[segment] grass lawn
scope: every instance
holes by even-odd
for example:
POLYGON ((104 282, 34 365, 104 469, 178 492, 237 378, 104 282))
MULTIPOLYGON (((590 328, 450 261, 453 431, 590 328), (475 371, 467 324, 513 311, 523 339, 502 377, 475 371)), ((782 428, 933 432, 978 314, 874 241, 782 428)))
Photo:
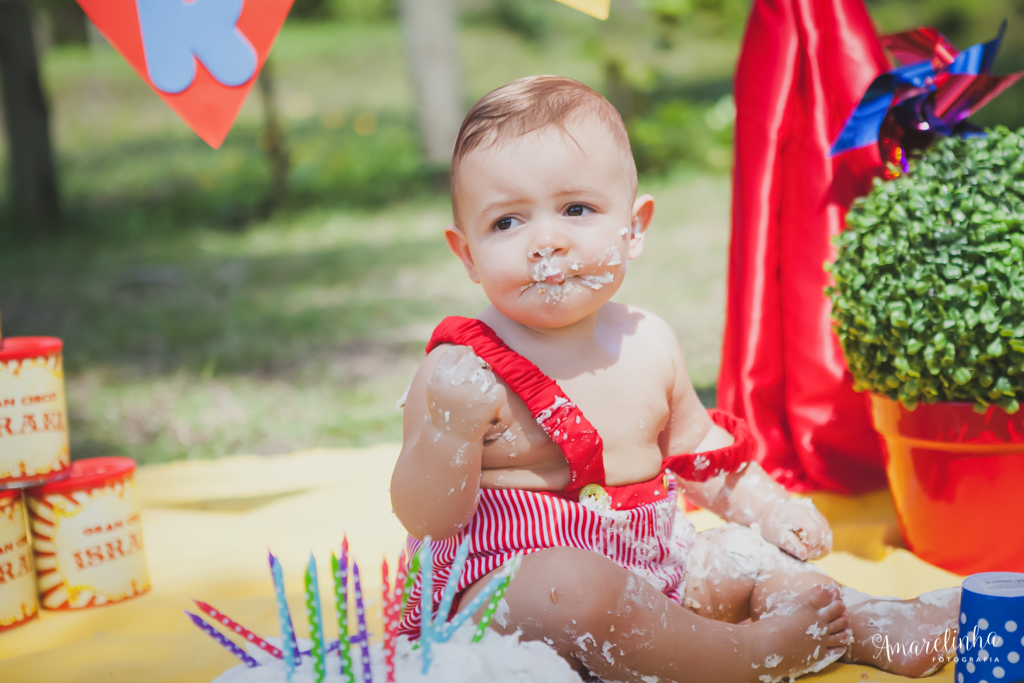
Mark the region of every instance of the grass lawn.
MULTIPOLYGON (((63 237, 32 243, 12 237, 15 225, 0 223, 0 308, 6 335, 52 335, 64 338, 73 458, 122 453, 143 463, 244 453, 279 453, 307 447, 359 445, 400 438, 400 415, 395 409, 435 324, 447 314, 475 315, 487 302, 444 246, 440 231, 450 219, 446 188, 420 160, 398 31, 393 24, 287 24, 273 55, 292 162, 292 196, 286 207, 267 211, 269 172, 259 144, 260 98, 253 92, 221 150, 211 150, 191 134, 113 51, 63 47, 49 52, 43 68, 52 106, 67 220, 63 237), (352 122, 361 116, 374 122, 357 135, 352 122)), ((729 202, 728 176, 684 164, 679 171, 640 182, 659 202, 647 253, 632 266, 619 300, 651 309, 666 318, 681 337, 696 384, 708 388, 715 382, 723 318, 729 202)), ((728 80, 738 43, 737 35, 697 36, 671 50, 656 50, 649 21, 624 3, 619 22, 602 24, 549 1, 551 26, 544 42, 531 41, 481 20, 468 22, 460 36, 467 100, 521 75, 554 71, 603 87, 602 59, 622 55, 641 81, 650 69, 680 84, 728 80)))

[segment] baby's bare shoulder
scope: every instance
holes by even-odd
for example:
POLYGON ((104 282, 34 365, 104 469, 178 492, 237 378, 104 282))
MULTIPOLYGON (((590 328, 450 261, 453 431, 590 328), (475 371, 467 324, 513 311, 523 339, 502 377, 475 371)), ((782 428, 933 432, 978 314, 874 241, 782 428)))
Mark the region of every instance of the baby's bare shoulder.
POLYGON ((616 319, 616 323, 622 328, 625 335, 633 338, 635 344, 641 345, 656 353, 661 352, 665 353, 667 357, 672 357, 679 352, 679 344, 675 333, 667 322, 656 314, 638 307, 614 303, 615 309, 608 312, 616 319))
POLYGON ((617 327, 621 342, 620 364, 632 374, 645 369, 642 374, 650 373, 657 377, 674 378, 684 363, 682 352, 674 332, 667 322, 652 312, 633 306, 615 304, 616 308, 609 312, 609 321, 617 327))

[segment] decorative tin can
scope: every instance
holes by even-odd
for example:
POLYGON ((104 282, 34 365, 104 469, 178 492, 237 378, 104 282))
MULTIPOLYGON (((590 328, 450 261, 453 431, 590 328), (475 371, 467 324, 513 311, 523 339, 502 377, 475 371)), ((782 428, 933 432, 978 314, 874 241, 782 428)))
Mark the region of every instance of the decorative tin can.
POLYGON ((967 577, 962 584, 958 639, 959 643, 955 672, 957 683, 984 683, 988 681, 995 683, 1024 681, 1024 574, 1009 572, 986 572, 967 577))
POLYGON ((32 554, 27 529, 24 504, 20 490, 0 491, 0 632, 20 625, 36 617, 38 613, 35 575, 32 565, 32 554))
POLYGON ((75 609, 98 606, 120 601, 142 594, 150 588, 133 473, 136 465, 130 458, 106 457, 72 462, 68 479, 27 490, 27 495, 41 603, 45 609, 75 609))
POLYGON ((61 339, 47 337, 0 338, 0 489, 23 487, 54 480, 66 475, 69 464, 69 448, 61 339))

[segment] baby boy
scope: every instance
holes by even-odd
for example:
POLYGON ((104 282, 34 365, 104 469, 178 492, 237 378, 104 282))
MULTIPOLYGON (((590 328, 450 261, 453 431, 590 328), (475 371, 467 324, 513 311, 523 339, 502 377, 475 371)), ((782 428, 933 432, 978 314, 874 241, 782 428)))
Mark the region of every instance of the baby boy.
MULTIPOLYGON (((411 550, 427 535, 435 539, 434 605, 436 609, 458 545, 468 536, 472 547, 460 588, 460 600, 470 600, 507 559, 522 555, 521 568, 491 626, 548 643, 578 669, 606 680, 681 681, 774 681, 822 668, 840 657, 916 677, 932 672, 949 656, 955 629, 957 590, 942 591, 917 600, 875 599, 841 587, 805 560, 821 557, 831 548, 831 530, 812 504, 790 498, 750 457, 747 431, 726 415, 705 411, 691 386, 680 346, 668 325, 650 312, 610 301, 623 282, 629 261, 641 256, 655 208, 651 195, 637 196, 637 175, 624 125, 616 110, 598 93, 571 79, 543 76, 518 80, 483 97, 467 115, 454 149, 452 167, 453 224, 445 232, 448 245, 492 304, 475 319, 449 318, 438 327, 409 391, 404 414, 404 444, 391 484, 393 509, 409 532, 411 550), (678 493, 729 521, 725 526, 698 534, 677 507, 678 493), (887 638, 922 644, 897 653, 877 646, 884 626, 887 638)), ((420 619, 418 582, 401 630, 414 636, 420 619)))

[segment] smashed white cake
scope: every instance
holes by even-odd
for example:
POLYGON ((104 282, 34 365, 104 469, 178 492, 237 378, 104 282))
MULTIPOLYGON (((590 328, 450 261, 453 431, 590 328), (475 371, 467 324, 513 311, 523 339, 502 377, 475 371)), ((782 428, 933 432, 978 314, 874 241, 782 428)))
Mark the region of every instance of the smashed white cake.
MULTIPOLYGON (((432 662, 427 675, 422 674, 423 661, 421 649, 413 650, 413 643, 403 636, 397 640, 395 656, 395 683, 582 683, 582 679, 554 650, 541 642, 520 640, 518 634, 502 635, 489 629, 479 643, 471 643, 474 627, 459 629, 448 642, 431 644, 432 662)), ((285 683, 285 663, 250 645, 247 652, 262 665, 251 668, 241 664, 225 672, 212 683, 285 683)), ((370 646, 373 682, 380 683, 386 682, 383 647, 380 643, 370 646)), ((344 680, 340 673, 340 659, 336 651, 325 657, 326 673, 325 682, 340 683, 344 680)), ((291 683, 310 683, 315 680, 311 656, 304 655, 291 683)), ((363 681, 358 646, 354 646, 352 652, 355 681, 363 681)), ((300 639, 299 646, 303 652, 310 650, 311 641, 300 639)), ((266 639, 276 645, 281 645, 278 639, 266 639)))

